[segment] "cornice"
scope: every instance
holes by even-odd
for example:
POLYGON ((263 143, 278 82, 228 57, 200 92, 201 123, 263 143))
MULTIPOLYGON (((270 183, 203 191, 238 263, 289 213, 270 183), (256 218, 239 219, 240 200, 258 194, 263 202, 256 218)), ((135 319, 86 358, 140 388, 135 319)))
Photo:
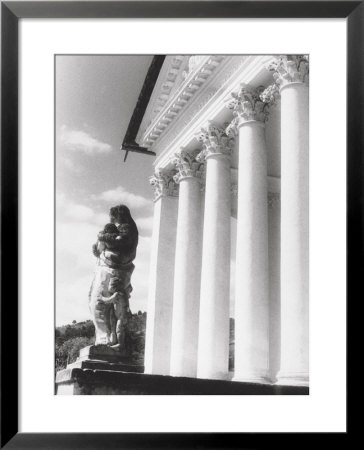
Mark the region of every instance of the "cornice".
POLYGON ((195 98, 166 131, 160 135, 154 146, 150 147, 149 150, 154 150, 157 155, 155 162, 155 167, 167 167, 170 163, 170 155, 174 153, 176 148, 187 147, 194 141, 195 134, 210 120, 215 121, 215 119, 222 111, 226 111, 226 102, 232 91, 237 90, 242 82, 254 84, 255 77, 271 77, 266 68, 267 64, 274 60, 274 56, 242 56, 227 56, 217 69, 214 75, 203 87, 197 94, 195 98))
POLYGON ((182 77, 183 72, 188 64, 188 56, 180 55, 167 55, 160 72, 148 105, 147 107, 136 138, 137 142, 141 141, 143 135, 154 119, 159 113, 167 102, 172 92, 182 77))
MULTIPOLYGON (((139 138, 139 144, 148 148, 153 147, 162 134, 168 129, 173 121, 175 121, 191 100, 197 94, 212 75, 221 62, 226 58, 221 55, 213 56, 208 55, 202 58, 187 75, 185 79, 168 100, 158 114, 154 117, 144 133, 139 138)), ((173 86, 170 85, 171 91, 173 86)))

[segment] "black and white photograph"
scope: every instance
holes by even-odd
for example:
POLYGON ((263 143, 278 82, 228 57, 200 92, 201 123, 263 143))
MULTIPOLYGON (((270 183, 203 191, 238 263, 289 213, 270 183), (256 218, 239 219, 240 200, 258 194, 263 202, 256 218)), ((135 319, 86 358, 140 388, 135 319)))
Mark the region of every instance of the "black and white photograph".
POLYGON ((349 359, 354 347, 350 342, 349 307, 362 297, 363 249, 363 48, 364 1, 191 1, 187 0, 35 1, 2 0, 1 4, 1 352, 1 401, 0 448, 233 448, 290 447, 333 436, 336 443, 349 437, 349 359))
POLYGON ((55 90, 55 395, 189 395, 193 394, 286 395, 309 395, 309 54, 174 55, 58 54, 54 56, 55 90))

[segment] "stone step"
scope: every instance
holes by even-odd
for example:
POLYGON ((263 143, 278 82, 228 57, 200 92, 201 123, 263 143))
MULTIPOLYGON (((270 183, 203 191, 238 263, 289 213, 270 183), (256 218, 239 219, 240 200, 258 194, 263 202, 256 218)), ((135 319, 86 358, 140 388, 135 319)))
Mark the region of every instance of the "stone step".
POLYGON ((309 395, 309 387, 286 386, 230 381, 166 376, 122 371, 91 369, 71 367, 57 373, 56 390, 57 395, 309 395))

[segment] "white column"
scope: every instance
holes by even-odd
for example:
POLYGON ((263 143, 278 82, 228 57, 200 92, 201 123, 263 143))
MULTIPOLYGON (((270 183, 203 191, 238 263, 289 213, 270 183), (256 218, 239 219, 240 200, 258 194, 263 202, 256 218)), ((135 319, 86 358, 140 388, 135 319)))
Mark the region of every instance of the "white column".
POLYGON ((280 249, 281 245, 280 240, 280 227, 281 223, 280 210, 280 181, 276 180, 270 185, 273 190, 268 193, 268 216, 269 268, 270 312, 269 339, 270 380, 275 383, 280 366, 281 333, 280 320, 280 315, 281 311, 280 306, 280 249))
POLYGON ((237 218, 236 270, 235 317, 235 369, 234 380, 239 381, 264 383, 269 381, 269 281, 268 258, 268 222, 267 181, 267 161, 264 123, 267 113, 267 104, 260 99, 261 89, 253 89, 243 84, 238 93, 233 95, 233 99, 227 106, 234 111, 235 118, 226 132, 235 134, 238 129, 239 139, 238 211, 237 218))
POLYGON ((308 58, 303 56, 285 56, 278 59, 273 68, 275 72, 274 77, 280 89, 281 99, 281 364, 278 380, 278 384, 301 385, 308 385, 309 375, 309 265, 309 197, 309 123, 308 110, 309 100, 307 83, 308 79, 308 58))
POLYGON ((145 359, 145 373, 168 375, 170 370, 170 357, 172 322, 173 292, 173 283, 176 239, 177 213, 178 202, 177 195, 177 188, 171 176, 157 172, 150 180, 155 189, 155 199, 151 257, 150 269, 146 334, 145 359))
POLYGON ((177 376, 196 377, 197 371, 197 354, 200 296, 201 260, 202 250, 202 238, 201 184, 200 182, 203 165, 194 159, 195 154, 190 154, 183 150, 176 156, 174 162, 177 166, 178 172, 174 179, 179 185, 179 196, 174 284, 171 356, 170 375, 177 376))
POLYGON ((201 286, 199 332, 197 376, 201 378, 222 379, 228 377, 229 338, 230 266, 230 235, 231 191, 230 156, 233 140, 226 135, 224 131, 209 123, 208 127, 202 131, 198 138, 203 144, 203 152, 198 156, 199 160, 206 159, 206 176, 202 263, 201 286))

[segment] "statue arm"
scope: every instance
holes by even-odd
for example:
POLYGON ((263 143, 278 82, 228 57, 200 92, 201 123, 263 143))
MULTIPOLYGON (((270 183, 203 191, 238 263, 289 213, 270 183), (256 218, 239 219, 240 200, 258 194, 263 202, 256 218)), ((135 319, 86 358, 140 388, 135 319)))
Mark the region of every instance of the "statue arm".
POLYGON ((108 244, 114 244, 119 240, 118 237, 121 236, 117 233, 106 233, 102 231, 98 234, 98 237, 99 241, 104 242, 108 244))
POLYGON ((129 244, 130 238, 130 233, 128 232, 123 231, 119 233, 106 233, 102 231, 98 234, 98 238, 100 241, 110 245, 114 248, 118 250, 123 250, 125 246, 129 244))
POLYGON ((94 243, 92 247, 92 251, 94 256, 97 257, 101 256, 100 255, 100 253, 98 249, 97 243, 94 243))
POLYGON ((118 301, 118 296, 119 298, 120 294, 119 292, 115 292, 114 294, 109 297, 101 296, 98 300, 107 305, 108 304, 114 303, 118 301))

